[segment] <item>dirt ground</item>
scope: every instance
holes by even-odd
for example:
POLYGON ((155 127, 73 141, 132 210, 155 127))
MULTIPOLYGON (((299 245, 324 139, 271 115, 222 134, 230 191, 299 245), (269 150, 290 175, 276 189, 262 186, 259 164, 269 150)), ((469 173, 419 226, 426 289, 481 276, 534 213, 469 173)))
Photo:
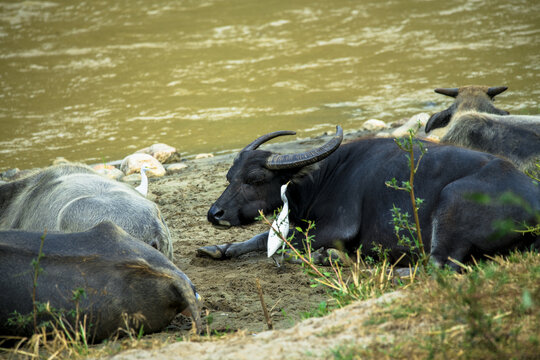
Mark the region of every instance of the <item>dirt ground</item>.
POLYGON ((255 334, 250 334, 243 332, 215 340, 209 340, 205 338, 193 338, 189 341, 182 341, 169 344, 163 347, 144 350, 128 350, 114 356, 112 360, 174 359, 197 360, 259 360, 323 359, 342 358, 353 358, 347 355, 347 349, 352 346, 379 346, 393 341, 396 337, 415 334, 426 330, 426 326, 421 324, 415 326, 405 323, 368 326, 381 310, 404 297, 402 293, 392 292, 375 299, 353 303, 324 317, 307 319, 288 329, 268 331, 255 334))
POLYGON ((268 229, 262 223, 222 230, 214 227, 206 220, 206 214, 211 205, 226 187, 226 173, 232 162, 232 157, 228 157, 225 161, 213 162, 201 160, 189 162, 188 167, 180 174, 163 178, 150 183, 151 198, 158 204, 169 227, 174 242, 175 256, 175 264, 192 280, 204 301, 203 315, 209 310, 211 318, 210 330, 229 331, 244 330, 255 333, 267 329, 257 291, 256 280, 259 279, 264 293, 268 308, 272 308, 272 319, 276 329, 289 327, 297 321, 302 313, 316 308, 319 302, 328 299, 322 289, 310 287, 309 280, 298 265, 288 264, 278 267, 263 253, 246 255, 236 259, 218 261, 196 256, 196 248, 212 244, 242 241, 268 229))

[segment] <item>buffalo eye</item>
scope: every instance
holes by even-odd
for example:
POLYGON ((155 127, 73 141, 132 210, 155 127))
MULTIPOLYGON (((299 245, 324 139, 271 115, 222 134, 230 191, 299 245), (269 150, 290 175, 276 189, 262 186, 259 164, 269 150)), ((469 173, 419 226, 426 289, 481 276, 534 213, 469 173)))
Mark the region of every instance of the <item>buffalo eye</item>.
POLYGON ((266 180, 266 174, 264 170, 260 169, 249 171, 246 177, 246 183, 250 185, 259 185, 265 182, 266 180))

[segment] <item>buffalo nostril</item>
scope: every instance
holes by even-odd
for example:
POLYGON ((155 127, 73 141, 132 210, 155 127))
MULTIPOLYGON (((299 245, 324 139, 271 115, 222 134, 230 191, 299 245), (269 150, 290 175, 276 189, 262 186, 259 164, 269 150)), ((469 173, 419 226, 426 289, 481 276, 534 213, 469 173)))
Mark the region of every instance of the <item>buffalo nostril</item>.
POLYGON ((230 222, 225 219, 224 218, 226 214, 224 210, 220 208, 213 205, 212 206, 208 212, 207 217, 208 217, 208 221, 215 225, 217 225, 229 227, 231 226, 230 222))
POLYGON ((213 205, 212 205, 209 211, 208 212, 208 220, 211 221, 213 220, 218 221, 224 214, 224 210, 220 208, 213 205))

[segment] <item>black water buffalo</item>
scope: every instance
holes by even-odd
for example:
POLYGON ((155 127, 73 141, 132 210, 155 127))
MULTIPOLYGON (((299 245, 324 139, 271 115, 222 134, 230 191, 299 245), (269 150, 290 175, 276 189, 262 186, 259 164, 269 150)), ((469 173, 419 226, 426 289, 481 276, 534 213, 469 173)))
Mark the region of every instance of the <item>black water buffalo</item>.
POLYGON ((455 98, 455 102, 447 109, 432 115, 428 121, 425 128, 426 134, 434 129, 448 126, 448 130, 442 138, 442 142, 466 147, 504 157, 512 162, 522 171, 536 171, 536 163, 540 162, 540 116, 530 116, 508 115, 509 113, 494 106, 493 98, 507 89, 506 87, 465 86, 464 87, 447 89, 445 88, 435 89, 435 92, 455 98))
MULTIPOLYGON (((352 252, 361 246, 364 254, 375 255, 369 251, 378 243, 390 251, 391 259, 397 259, 409 249, 398 245, 392 222, 391 209, 395 206, 412 215, 409 193, 386 187, 385 182, 394 178, 400 183, 409 179, 409 169, 406 154, 389 138, 366 138, 340 146, 343 131, 339 126, 335 137, 321 147, 304 153, 281 155, 258 149, 261 144, 277 136, 295 133, 291 132, 277 132, 265 135, 251 143, 239 153, 227 175, 229 185, 208 212, 208 220, 215 225, 235 226, 252 222, 259 208, 268 214, 281 205, 280 186, 291 180, 287 193, 290 209, 290 219, 296 226, 305 227, 304 219, 314 221, 316 228, 309 233, 315 236, 314 247, 339 248, 352 252)), ((463 261, 471 254, 492 253, 533 244, 540 245, 537 238, 514 233, 497 234, 497 221, 510 219, 517 222, 534 221, 534 216, 521 207, 497 203, 496 199, 503 193, 511 192, 530 204, 531 208, 540 211, 540 190, 531 179, 519 171, 509 162, 492 155, 462 148, 424 142, 428 150, 422 159, 415 180, 416 196, 425 200, 419 212, 420 223, 426 248, 435 264, 455 266, 448 257, 463 261), (487 205, 471 199, 470 194, 481 193, 493 197, 493 202, 487 205)), ((241 243, 210 246, 198 249, 200 255, 221 258, 234 257, 254 250, 266 250, 267 232, 241 243)), ((296 243, 302 238, 294 229, 288 235, 294 234, 296 243)))
MULTIPOLYGON (((169 324, 178 313, 182 312, 192 317, 194 326, 201 331, 201 326, 197 295, 190 279, 161 253, 152 247, 131 237, 123 230, 111 222, 104 222, 87 231, 78 233, 46 233, 43 243, 42 256, 38 264, 42 270, 37 280, 36 299, 41 304, 49 303, 51 307, 63 313, 73 327, 75 318, 68 313, 77 308, 72 296, 77 289, 83 289, 86 295, 79 298, 79 317, 81 321, 86 314, 88 341, 97 342, 117 333, 120 328, 126 329, 125 316, 131 327, 138 330, 142 325, 144 333, 160 331, 169 324)), ((23 315, 32 313, 32 300, 34 269, 31 264, 38 256, 43 232, 0 231, 0 328, 0 336, 30 336, 33 332, 33 322, 21 326, 9 324, 15 310, 23 315)), ((40 314, 38 323, 52 319, 46 314, 40 314)))
POLYGON ((109 220, 121 227, 132 236, 153 246, 172 259, 173 255, 172 243, 169 231, 156 204, 146 199, 128 185, 103 177, 85 165, 68 164, 46 168, 23 179, 0 185, 0 230, 17 229, 32 231, 55 230, 65 232, 79 232, 84 231, 103 221, 109 220))

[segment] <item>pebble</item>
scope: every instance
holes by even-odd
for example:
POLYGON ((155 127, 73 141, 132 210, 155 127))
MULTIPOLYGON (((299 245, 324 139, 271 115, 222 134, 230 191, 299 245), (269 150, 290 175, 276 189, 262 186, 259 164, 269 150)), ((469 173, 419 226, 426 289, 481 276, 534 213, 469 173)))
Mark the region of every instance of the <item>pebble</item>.
POLYGON ((425 125, 429 119, 430 115, 426 113, 420 113, 413 116, 403 125, 392 131, 390 134, 393 137, 403 137, 409 135, 409 129, 418 129, 418 123, 422 124, 417 133, 417 136, 425 138, 427 136, 424 130, 425 129, 425 125))
POLYGON ((122 171, 111 165, 102 164, 92 166, 92 167, 97 173, 111 179, 115 180, 119 180, 126 175, 122 172, 122 171))
POLYGON ((127 175, 130 175, 134 173, 139 173, 141 168, 144 163, 150 168, 145 174, 149 177, 159 177, 164 176, 166 172, 162 164, 155 158, 150 155, 142 153, 136 153, 131 155, 130 155, 123 159, 120 168, 121 171, 127 175))
POLYGON ((135 173, 123 177, 122 176, 121 181, 132 184, 136 184, 138 185, 141 181, 141 176, 139 173, 135 173))
POLYGON ((142 153, 150 155, 157 159, 161 164, 167 163, 171 163, 180 160, 180 155, 177 151, 177 149, 173 147, 166 144, 161 143, 157 143, 145 148, 137 151, 136 153, 142 153))
POLYGON ((362 130, 373 131, 378 131, 383 130, 389 128, 389 125, 384 122, 380 120, 374 119, 370 119, 366 121, 365 121, 362 126, 362 130))
POLYGON ((53 160, 52 164, 53 166, 55 165, 68 164, 72 163, 70 161, 63 157, 57 157, 53 160))
POLYGON ((12 168, 14 169, 7 170, 1 173, 0 174, 0 178, 4 179, 9 180, 15 176, 21 170, 18 168, 12 168))
POLYGON ((200 153, 195 156, 195 159, 202 159, 213 158, 214 156, 213 154, 209 153, 200 153))
POLYGON ((170 165, 166 167, 167 174, 176 174, 182 171, 188 167, 186 164, 182 163, 173 163, 175 164, 170 164, 170 165))
POLYGON ((4 180, 9 182, 11 181, 15 181, 25 177, 31 174, 35 171, 35 169, 31 170, 32 169, 19 170, 18 168, 14 168, 3 172, 0 174, 0 178, 4 180))

